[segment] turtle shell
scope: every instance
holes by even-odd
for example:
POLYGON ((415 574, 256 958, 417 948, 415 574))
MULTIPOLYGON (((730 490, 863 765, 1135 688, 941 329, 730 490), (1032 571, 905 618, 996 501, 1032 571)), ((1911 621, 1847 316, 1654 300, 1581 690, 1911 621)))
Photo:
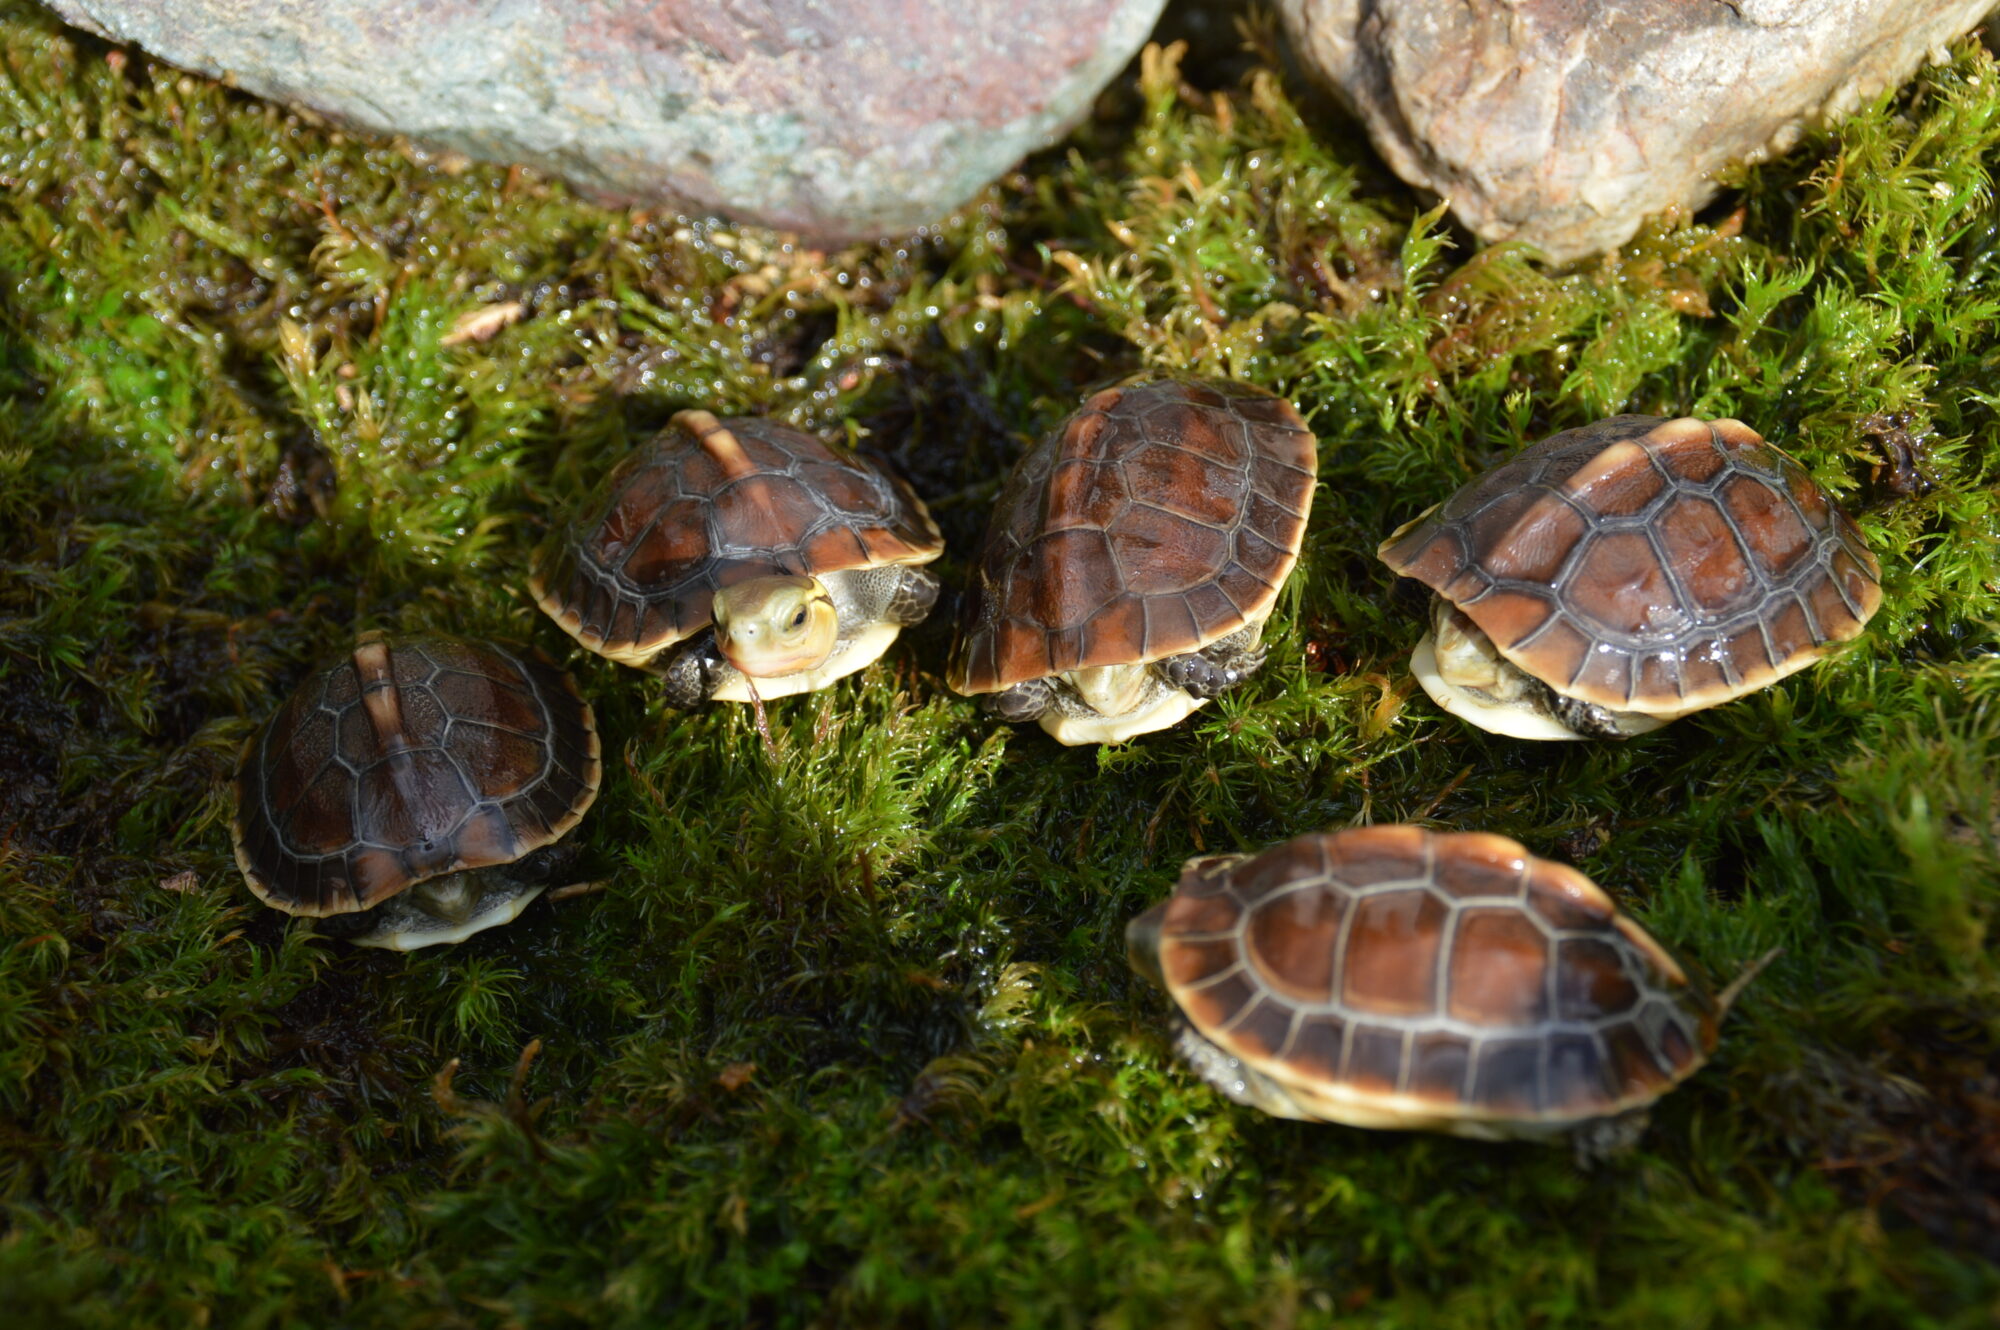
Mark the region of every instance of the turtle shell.
POLYGON ((1529 1134, 1480 1128, 1482 1124, 1515 1124, 1555 1129, 1641 1107, 1689 1075, 1705 1060, 1717 1037, 1715 1006, 1665 951, 1587 878, 1571 868, 1532 857, 1515 841, 1485 833, 1436 833, 1414 826, 1381 826, 1302 836, 1254 856, 1192 861, 1169 900, 1139 922, 1156 924, 1161 980, 1191 1025, 1225 1052, 1279 1082, 1312 1117, 1364 1126, 1435 1127, 1471 1135, 1529 1134))
POLYGON ((988 693, 1060 672, 1100 666, 1140 664, 1197 650, 1268 614, 1299 553, 1316 477, 1316 441, 1290 403, 1257 389, 1225 381, 1166 379, 1099 391, 1019 463, 997 503, 964 608, 947 681, 962 694, 988 693))
POLYGON ((643 667, 657 652, 708 627, 716 590, 773 573, 817 575, 882 565, 926 563, 942 553, 943 540, 922 502, 904 482, 857 455, 839 455, 810 434, 759 418, 718 419, 706 411, 682 411, 666 428, 616 467, 584 517, 545 550, 530 578, 531 591, 544 610, 585 648, 618 661, 643 667))
POLYGON ((1814 662, 1834 643, 1856 637, 1880 603, 1879 567, 1855 525, 1797 463, 1738 421, 1624 415, 1551 436, 1483 476, 1385 540, 1378 554, 1395 572, 1421 580, 1471 618, 1507 660, 1561 694, 1616 710, 1671 718, 1754 691, 1814 662))
POLYGON ((520 649, 432 634, 394 639, 371 632, 349 654, 317 670, 245 744, 236 775, 235 856, 252 890, 264 902, 292 914, 319 917, 367 909, 419 882, 453 872, 509 863, 561 837, 581 820, 600 787, 600 746, 591 709, 560 670, 520 649))

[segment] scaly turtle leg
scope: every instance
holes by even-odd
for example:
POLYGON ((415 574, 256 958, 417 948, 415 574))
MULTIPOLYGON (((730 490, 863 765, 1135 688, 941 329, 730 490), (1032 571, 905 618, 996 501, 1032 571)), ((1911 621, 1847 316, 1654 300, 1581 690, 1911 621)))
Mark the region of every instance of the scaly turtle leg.
POLYGON ((1563 696, 1536 681, 1547 695, 1545 705, 1547 710, 1566 727, 1587 738, 1608 739, 1622 739, 1628 737, 1633 731, 1620 725, 1615 713, 1602 706, 1563 696))
POLYGON ((881 615, 882 620, 901 626, 911 626, 922 622, 931 612, 939 597, 941 585, 939 579, 924 567, 905 565, 890 570, 897 574, 897 584, 881 615))
POLYGON ((1198 699, 1210 699, 1244 681, 1264 664, 1268 652, 1260 643, 1262 624, 1248 625, 1198 651, 1161 660, 1155 667, 1167 681, 1198 699))
POLYGON ((724 683, 739 674, 718 651, 712 631, 705 631, 683 645, 662 668, 655 667, 654 672, 665 682, 664 697, 669 704, 681 709, 697 709, 709 702, 724 683))
POLYGON ((1024 682, 1004 690, 983 696, 980 700, 982 709, 988 714, 1009 722, 1024 722, 1039 719, 1055 704, 1055 684, 1047 677, 1024 682))

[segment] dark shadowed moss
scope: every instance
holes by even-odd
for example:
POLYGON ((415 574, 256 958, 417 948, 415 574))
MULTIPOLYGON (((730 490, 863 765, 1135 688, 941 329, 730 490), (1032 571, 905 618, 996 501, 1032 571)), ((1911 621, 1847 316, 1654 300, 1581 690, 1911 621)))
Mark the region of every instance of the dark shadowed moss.
POLYGON ((11 1325, 958 1325, 1988 1325, 2000 1310, 2000 495, 2000 67, 1977 46, 1743 180, 1701 219, 1663 222, 1605 261, 1558 272, 1513 245, 1476 252, 1379 171, 1352 125, 1299 107, 1266 45, 1188 65, 1155 50, 1085 128, 929 235, 830 254, 705 222, 591 209, 545 181, 359 140, 91 40, 9 0, 0 12, 0 940, 0 1319, 11 1325), (773 705, 768 744, 742 708, 675 714, 642 675, 579 655, 519 594, 528 550, 616 456, 682 406, 773 413, 892 456, 935 506, 957 578, 1007 466, 1091 384, 1149 365, 1234 375, 1292 394, 1323 438, 1323 487, 1266 672, 1180 729, 1101 753, 995 728, 940 684, 941 624, 829 693, 773 705), (1307 829, 1408 819, 1502 832, 1590 872, 1701 972, 1724 980, 1770 946, 1786 948, 1733 1014, 1714 1065, 1663 1104, 1637 1153, 1587 1173, 1562 1152, 1274 1122, 1221 1100, 1169 1057, 1158 997, 1128 973, 1120 931, 1195 851, 1255 847, 1307 829), (1531 439, 1617 410, 1738 415, 1852 504, 1884 563, 1886 605, 1863 642, 1773 690, 1622 745, 1524 746, 1440 718, 1403 669, 1418 613, 1372 556, 1381 534, 1531 439), (312 662, 374 626, 514 635, 570 661, 608 736, 606 789, 579 835, 603 892, 538 904, 508 929, 407 958, 314 942, 247 897, 228 852, 234 750, 312 662), (1930 484, 1906 495, 1886 482, 1903 438, 1930 484))

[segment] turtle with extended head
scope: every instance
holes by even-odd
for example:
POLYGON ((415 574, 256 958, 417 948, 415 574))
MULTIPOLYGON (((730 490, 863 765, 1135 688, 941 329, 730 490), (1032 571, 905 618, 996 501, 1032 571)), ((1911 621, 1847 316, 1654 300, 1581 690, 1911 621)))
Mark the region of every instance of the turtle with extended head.
POLYGON ((600 788, 600 746, 591 709, 562 672, 524 650, 434 634, 399 638, 368 632, 350 652, 316 670, 246 743, 239 760, 234 838, 236 859, 253 894, 279 911, 318 919, 318 931, 363 945, 400 950, 456 941, 515 918, 573 858, 557 842, 579 822, 600 788))
POLYGON ((1545 438, 1399 529, 1380 545, 1379 555, 1392 569, 1433 589, 1431 626, 1411 658, 1414 675, 1440 707, 1494 733, 1532 739, 1622 738, 1755 691, 1815 662, 1836 644, 1857 637, 1880 603, 1879 567, 1854 524, 1800 465, 1738 421, 1624 415, 1545 438))
POLYGON ((1231 1098, 1278 1116, 1372 1128, 1423 1129, 1486 1139, 1548 1138, 1576 1131, 1584 1151, 1614 1147, 1635 1135, 1646 1106, 1698 1070, 1715 1046, 1720 1022, 1749 973, 1715 999, 1690 980, 1673 957, 1582 873, 1535 857, 1511 839, 1484 833, 1435 833, 1416 826, 1378 826, 1302 836, 1255 855, 1212 856, 1188 861, 1171 898, 1133 920, 1126 933, 1134 966, 1164 987, 1181 1015, 1179 1049, 1197 1071, 1231 1098))
POLYGON ((810 435, 759 417, 719 420, 707 411, 689 410, 616 467, 582 516, 544 550, 531 575, 530 588, 540 607, 585 648, 662 677, 670 703, 689 708, 711 700, 750 702, 816 690, 877 660, 905 627, 923 621, 938 596, 938 581, 924 566, 942 553, 942 539, 923 504, 905 483, 859 455, 837 453, 810 435))
POLYGON ((1258 389, 1222 380, 1164 379, 1115 387, 1096 394, 1018 464, 996 505, 965 604, 947 675, 950 685, 1007 721, 1036 721, 1062 744, 1113 743, 1172 725, 1262 667, 1262 630, 1299 555, 1316 479, 1316 441, 1290 403, 1258 389))

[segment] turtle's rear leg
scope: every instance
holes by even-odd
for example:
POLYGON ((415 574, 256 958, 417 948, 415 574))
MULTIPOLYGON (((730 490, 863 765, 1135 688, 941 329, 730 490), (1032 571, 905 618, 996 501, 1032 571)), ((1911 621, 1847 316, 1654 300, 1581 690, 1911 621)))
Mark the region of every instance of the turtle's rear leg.
POLYGON ((1040 719, 1055 703, 1055 687, 1052 680, 1046 677, 1021 683, 1000 691, 982 696, 980 702, 982 709, 988 714, 1009 722, 1025 722, 1040 719))
POLYGON ((1244 681, 1264 664, 1268 650, 1261 645, 1262 622, 1248 625, 1198 651, 1164 659, 1155 666, 1167 681, 1199 699, 1212 698, 1244 681))

